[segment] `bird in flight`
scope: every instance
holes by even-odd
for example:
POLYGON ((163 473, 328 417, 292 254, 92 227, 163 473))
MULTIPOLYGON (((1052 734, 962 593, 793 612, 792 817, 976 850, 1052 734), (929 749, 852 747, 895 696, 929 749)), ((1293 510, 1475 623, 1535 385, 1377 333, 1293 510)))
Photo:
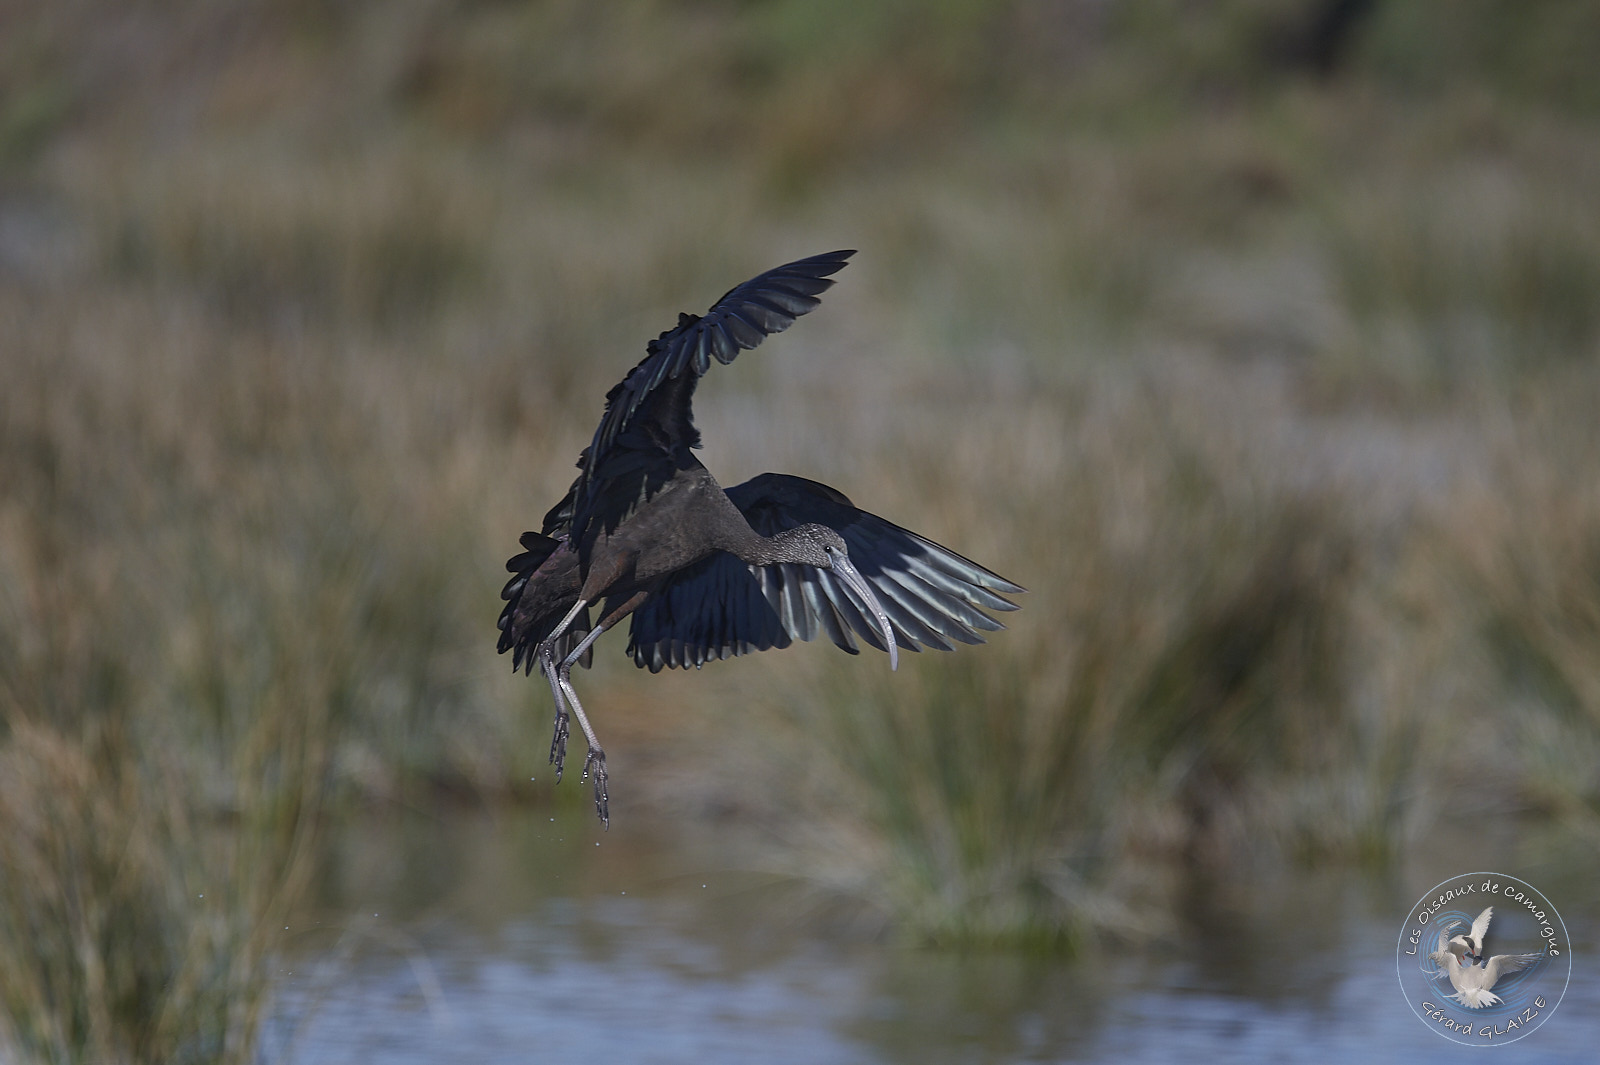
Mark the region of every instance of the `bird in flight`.
POLYGON ((1450 940, 1453 949, 1458 943, 1462 949, 1461 953, 1475 963, 1483 960, 1483 945, 1493 913, 1493 906, 1486 908, 1475 918, 1467 935, 1454 935, 1450 940))
POLYGON ((607 396, 605 410, 569 491, 545 516, 541 531, 522 535, 522 551, 508 560, 498 651, 512 653, 513 670, 540 668, 556 705, 550 760, 560 781, 572 715, 576 717, 589 746, 582 776, 592 775, 597 813, 609 825, 606 756, 570 682, 573 665, 588 665, 594 640, 631 613, 629 652, 638 666, 657 672, 810 640, 824 633, 841 649, 857 655, 857 639, 888 654, 895 669, 899 650, 983 643, 980 633, 1004 627, 984 612, 1017 609, 1005 596, 1025 589, 935 542, 855 507, 842 492, 797 476, 766 473, 725 491, 692 453, 701 443, 690 409, 695 386, 714 360, 725 364, 814 308, 853 250, 810 257, 772 269, 730 290, 703 316, 680 314, 678 323, 647 345, 647 354, 607 396))
POLYGON ((1492 912, 1492 907, 1485 909, 1474 921, 1468 935, 1452 934, 1459 924, 1440 932, 1435 951, 1430 955, 1456 991, 1451 997, 1469 1008, 1477 1009, 1498 1004, 1502 999, 1491 991, 1501 977, 1528 968, 1544 957, 1543 953, 1507 954, 1491 956, 1479 966, 1473 959, 1482 957, 1483 946, 1492 912))

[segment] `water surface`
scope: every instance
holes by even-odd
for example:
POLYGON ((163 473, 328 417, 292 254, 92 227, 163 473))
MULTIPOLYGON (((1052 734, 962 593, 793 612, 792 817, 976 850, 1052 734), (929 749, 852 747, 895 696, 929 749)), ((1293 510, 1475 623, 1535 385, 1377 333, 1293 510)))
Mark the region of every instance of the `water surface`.
POLYGON ((352 831, 337 847, 316 915, 285 931, 294 959, 270 1034, 268 1056, 321 1065, 349 1062, 516 1062, 583 1058, 611 1062, 794 1063, 1119 1062, 1456 1062, 1466 1052, 1505 1062, 1589 1062, 1600 1030, 1600 982, 1592 973, 1596 906, 1579 895, 1588 878, 1555 865, 1526 875, 1558 901, 1577 949, 1573 980, 1555 1017, 1517 1044, 1471 1051, 1427 1031, 1399 996, 1394 951, 1401 921, 1424 889, 1395 874, 1305 873, 1196 890, 1180 937, 1134 950, 1113 948, 1071 961, 1002 952, 947 952, 898 946, 810 912, 811 897, 768 878, 733 872, 712 841, 663 843, 664 830, 600 833, 569 811, 387 820, 352 831))

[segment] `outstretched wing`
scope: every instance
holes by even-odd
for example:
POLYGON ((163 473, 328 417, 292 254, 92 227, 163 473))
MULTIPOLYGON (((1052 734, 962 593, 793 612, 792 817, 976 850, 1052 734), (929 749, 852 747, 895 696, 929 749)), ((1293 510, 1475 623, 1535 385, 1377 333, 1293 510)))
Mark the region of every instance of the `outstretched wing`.
POLYGON ((1469 937, 1473 945, 1474 953, 1480 952, 1492 918, 1493 906, 1484 909, 1473 922, 1469 937))
POLYGON ((1501 977, 1529 968, 1546 956, 1542 952, 1512 955, 1499 955, 1489 958, 1486 964, 1481 986, 1486 990, 1491 989, 1501 977))
MULTIPOLYGON (((830 571, 794 564, 751 566, 725 552, 718 552, 676 575, 633 614, 629 651, 637 664, 652 670, 687 666, 812 639, 821 631, 848 653, 859 653, 854 636, 881 650, 886 650, 872 615, 830 571)), ((1001 595, 1022 593, 1024 589, 949 549, 854 506, 841 492, 804 478, 766 473, 726 492, 756 531, 766 536, 810 522, 830 526, 845 539, 851 561, 871 586, 889 617, 900 647, 920 651, 919 644, 942 650, 953 649, 953 643, 984 643, 980 632, 1004 628, 984 612, 1018 609, 1001 595)))
POLYGON ((609 532, 657 491, 675 472, 693 462, 688 450, 700 446, 692 418, 691 401, 698 378, 710 368, 712 358, 729 364, 741 350, 754 348, 768 335, 782 331, 821 302, 817 297, 834 283, 829 277, 843 268, 854 251, 846 250, 810 257, 772 269, 728 291, 702 316, 680 314, 678 324, 648 344, 646 357, 607 395, 606 407, 592 441, 579 460, 580 473, 569 495, 546 519, 546 534, 562 518, 569 522, 586 572, 590 550, 601 527, 609 532))

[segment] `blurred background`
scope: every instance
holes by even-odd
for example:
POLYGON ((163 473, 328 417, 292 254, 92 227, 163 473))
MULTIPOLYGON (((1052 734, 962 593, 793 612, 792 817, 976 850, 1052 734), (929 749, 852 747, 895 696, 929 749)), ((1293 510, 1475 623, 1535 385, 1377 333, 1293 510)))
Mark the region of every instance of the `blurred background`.
POLYGON ((1416 898, 1445 877, 1489 867, 1529 880, 1562 908, 1580 960, 1564 1009, 1507 1060, 1579 1060, 1600 1004, 1585 958, 1600 925, 1600 202, 1600 7, 1582 0, 633 0, 621 3, 406 0, 12 0, 0 5, 0 1058, 21 1062, 492 1061, 588 1052, 626 1061, 1172 1061, 1203 1051, 1277 1060, 1439 1059, 1455 1049, 1413 1020, 1394 982, 1394 937, 1416 898), (549 773, 550 693, 494 655, 503 561, 567 485, 611 386, 673 320, 768 266, 840 247, 862 249, 815 314, 702 383, 703 460, 725 485, 770 468, 818 479, 1031 589, 987 646, 887 660, 810 645, 654 678, 633 669, 614 633, 578 682, 611 758, 613 830, 601 832, 586 787, 549 773))

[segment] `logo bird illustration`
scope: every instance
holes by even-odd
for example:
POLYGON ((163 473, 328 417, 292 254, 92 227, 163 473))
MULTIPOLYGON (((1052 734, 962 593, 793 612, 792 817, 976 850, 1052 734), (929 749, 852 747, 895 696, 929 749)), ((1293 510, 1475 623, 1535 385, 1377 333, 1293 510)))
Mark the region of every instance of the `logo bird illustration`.
POLYGON ((1490 907, 1480 913, 1465 936, 1454 933, 1460 924, 1446 929, 1439 934, 1436 950, 1430 955, 1456 991, 1451 997, 1468 1008, 1476 1009, 1499 1004, 1502 1000, 1490 990, 1501 977, 1530 967, 1544 957, 1544 953, 1510 954, 1495 955, 1478 964, 1483 958, 1483 945, 1494 908, 1490 907))

